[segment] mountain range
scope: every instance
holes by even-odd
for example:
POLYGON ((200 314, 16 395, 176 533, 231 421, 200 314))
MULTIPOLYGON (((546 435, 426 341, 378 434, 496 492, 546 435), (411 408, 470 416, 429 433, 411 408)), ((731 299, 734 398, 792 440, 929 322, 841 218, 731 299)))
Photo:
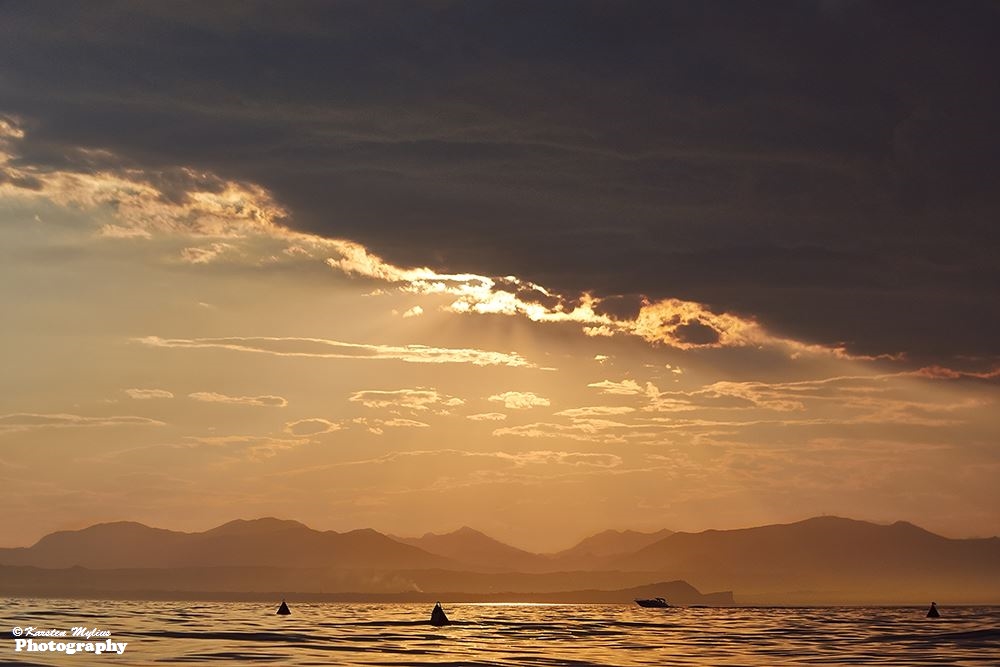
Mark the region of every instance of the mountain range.
POLYGON ((226 597, 271 593, 319 596, 328 599, 431 599, 626 602, 633 596, 661 595, 679 604, 757 604, 923 603, 931 599, 953 603, 1000 603, 1000 539, 948 539, 905 522, 883 525, 834 517, 819 517, 799 522, 736 530, 711 530, 695 533, 605 531, 557 554, 537 554, 512 547, 468 527, 443 535, 429 534, 416 538, 392 537, 367 528, 348 532, 318 531, 297 522, 270 518, 233 521, 208 531, 187 533, 154 528, 131 522, 105 523, 80 530, 52 532, 30 547, 0 549, 0 594, 20 595, 197 596, 216 594, 226 597), (697 588, 723 592, 702 594, 697 588))

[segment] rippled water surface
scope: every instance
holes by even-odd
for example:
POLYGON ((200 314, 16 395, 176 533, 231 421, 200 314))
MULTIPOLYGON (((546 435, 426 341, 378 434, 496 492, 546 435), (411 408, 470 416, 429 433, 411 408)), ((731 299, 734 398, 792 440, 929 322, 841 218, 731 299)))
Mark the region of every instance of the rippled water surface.
MULTIPOLYGON (((0 664, 53 665, 241 664, 258 661, 284 665, 820 665, 1000 665, 1000 607, 942 607, 942 619, 927 619, 918 608, 692 608, 644 609, 634 605, 513 605, 443 604, 453 624, 439 629, 427 624, 431 605, 291 603, 292 616, 276 617, 274 604, 193 602, 80 601, 1 599, 4 643, 0 664), (111 642, 128 644, 121 656, 15 651, 15 627, 63 630, 80 627, 111 631, 111 642)), ((36 638, 36 642, 85 640, 36 638)))

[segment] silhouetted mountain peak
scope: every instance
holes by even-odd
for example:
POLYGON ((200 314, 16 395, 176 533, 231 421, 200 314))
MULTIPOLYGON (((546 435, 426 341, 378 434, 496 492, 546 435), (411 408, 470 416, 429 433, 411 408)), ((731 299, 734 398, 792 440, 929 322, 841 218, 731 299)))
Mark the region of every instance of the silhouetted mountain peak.
POLYGON ((54 532, 42 537, 34 546, 43 548, 47 545, 57 544, 67 539, 73 539, 78 536, 85 539, 135 538, 150 535, 164 535, 174 532, 165 529, 153 528, 141 523, 132 521, 118 521, 94 524, 88 527, 76 530, 64 530, 54 532))
POLYGON ((605 558, 634 552, 671 535, 672 531, 665 529, 650 533, 646 533, 632 530, 621 530, 609 529, 586 538, 570 548, 555 554, 557 558, 568 559, 571 563, 583 560, 592 560, 596 558, 605 558))
POLYGON ((471 567, 493 570, 512 570, 521 569, 529 571, 536 571, 549 563, 546 558, 517 548, 504 543, 468 526, 463 526, 456 530, 444 534, 427 533, 418 538, 393 538, 398 541, 421 549, 427 552, 462 562, 471 567))
POLYGON ((900 520, 902 521, 897 521, 891 524, 891 528, 901 531, 908 531, 918 533, 934 534, 925 529, 910 522, 900 520))
POLYGON ((265 517, 256 519, 239 519, 231 521, 205 532, 206 535, 234 535, 263 534, 293 530, 313 530, 298 521, 279 519, 272 517, 265 517))
POLYGON ((439 540, 445 538, 484 538, 492 540, 489 536, 471 527, 463 525, 463 526, 453 531, 441 533, 429 532, 425 533, 418 538, 397 538, 405 541, 414 539, 421 540, 439 540))

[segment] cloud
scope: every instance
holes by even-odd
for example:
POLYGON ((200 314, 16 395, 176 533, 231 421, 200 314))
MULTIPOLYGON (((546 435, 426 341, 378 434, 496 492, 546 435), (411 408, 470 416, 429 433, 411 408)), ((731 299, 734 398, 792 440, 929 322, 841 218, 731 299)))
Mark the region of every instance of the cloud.
POLYGON ((871 356, 850 354, 843 345, 828 346, 807 343, 771 334, 753 319, 726 313, 717 313, 701 303, 673 298, 654 300, 642 297, 635 317, 618 319, 614 307, 602 312, 602 298, 586 292, 570 298, 558 294, 540 285, 511 276, 493 278, 484 275, 439 273, 427 267, 403 268, 387 262, 360 244, 347 241, 331 241, 329 247, 338 253, 339 257, 326 259, 328 265, 343 272, 393 284, 404 293, 450 295, 457 298, 445 309, 455 313, 493 314, 525 317, 533 322, 581 324, 583 333, 589 336, 634 335, 650 343, 667 345, 680 350, 732 347, 767 347, 781 350, 793 358, 802 355, 817 355, 848 359, 896 359, 900 355, 888 354, 871 356), (539 295, 533 299, 526 299, 525 294, 539 295))
MULTIPOLYGON (((711 384, 698 391, 683 395, 707 399, 718 399, 733 398, 755 407, 779 411, 800 411, 804 409, 803 403, 795 397, 795 392, 783 391, 783 386, 757 382, 742 382, 720 381, 711 384)), ((657 394, 654 401, 662 396, 670 394, 657 394)))
POLYGON ((186 446, 199 446, 222 447, 245 451, 246 457, 250 460, 259 462, 272 458, 280 453, 292 450, 308 443, 308 438, 276 438, 266 435, 224 435, 220 436, 190 436, 185 439, 190 443, 186 446))
POLYGON ((938 365, 923 367, 915 371, 911 372, 912 375, 928 379, 937 379, 956 380, 966 378, 972 379, 991 380, 1000 378, 1000 367, 995 367, 988 371, 972 371, 958 370, 938 365))
POLYGON ((706 410, 747 413, 755 416, 742 420, 651 418, 666 428, 755 426, 765 424, 810 426, 830 425, 893 424, 933 427, 955 426, 964 423, 964 413, 989 405, 988 400, 944 392, 931 392, 917 385, 922 380, 938 381, 951 375, 936 373, 930 376, 915 371, 884 374, 837 376, 812 380, 776 382, 747 381, 743 382, 719 381, 691 391, 662 392, 650 382, 642 412, 655 413, 706 410), (795 418, 771 418, 767 413, 797 412, 804 416, 795 418))
POLYGON ((466 363, 478 366, 535 367, 515 352, 505 353, 465 348, 442 348, 419 345, 404 345, 400 346, 352 343, 326 339, 295 337, 239 337, 217 338, 161 338, 154 335, 132 340, 150 347, 192 349, 220 349, 278 356, 335 359, 380 360, 396 360, 411 363, 466 363))
MULTIPOLYGON (((716 311, 701 303, 674 298, 629 297, 629 308, 621 308, 621 296, 598 297, 589 292, 568 296, 516 276, 493 277, 471 273, 442 273, 427 267, 406 268, 389 263, 360 243, 294 231, 284 224, 289 216, 266 189, 253 183, 233 181, 185 167, 149 172, 133 169, 95 171, 43 170, 30 167, 9 168, 2 192, 19 196, 44 196, 61 205, 88 208, 111 207, 117 222, 105 224, 101 233, 112 238, 152 238, 155 234, 216 239, 205 245, 184 247, 180 260, 192 264, 207 264, 223 257, 249 257, 252 264, 280 259, 307 260, 325 256, 327 264, 338 271, 392 284, 405 293, 455 297, 445 309, 454 313, 494 314, 525 317, 533 322, 578 324, 587 336, 636 336, 648 342, 684 350, 732 347, 771 347, 792 355, 828 355, 848 359, 896 358, 892 355, 860 356, 849 353, 844 346, 811 344, 769 333, 752 318, 716 311), (254 239, 270 239, 284 244, 278 255, 242 250, 235 244, 254 239), (30 178, 40 180, 37 187, 26 188, 11 184, 30 178)), ((404 317, 420 316, 424 309, 417 304, 404 313, 404 317)), ((17 142, 24 139, 9 133, 17 142)))
POLYGON ((600 389, 601 393, 619 395, 637 395, 645 393, 645 389, 639 385, 636 381, 630 379, 626 379, 619 382, 615 382, 610 380, 604 380, 599 382, 591 383, 586 386, 590 387, 600 389))
POLYGON ((511 409, 529 409, 535 407, 541 407, 551 405, 549 399, 537 395, 531 392, 508 391, 500 394, 493 395, 488 398, 489 401, 503 403, 506 408, 511 409))
POLYGON ((541 450, 531 451, 514 453, 500 452, 491 453, 493 457, 512 462, 515 466, 522 467, 532 465, 562 465, 576 467, 614 468, 622 465, 622 459, 615 454, 541 450))
POLYGON ((0 414, 0 433, 19 432, 46 429, 71 428, 84 427, 88 428, 130 426, 136 425, 143 426, 165 426, 164 422, 144 417, 134 416, 111 416, 97 417, 63 413, 50 413, 46 414, 30 413, 0 414))
POLYGON ((306 418, 285 423, 284 428, 284 432, 297 436, 312 436, 325 434, 341 430, 343 427, 340 423, 321 418, 306 418))
POLYGON ((503 413, 491 412, 481 413, 467 415, 466 418, 474 421, 502 421, 507 419, 507 415, 503 413))
POLYGON ((626 429, 633 428, 626 424, 605 420, 592 420, 579 420, 569 424, 539 422, 495 429, 491 434, 496 437, 511 436, 530 438, 546 438, 567 439, 585 442, 608 443, 623 443, 627 440, 622 434, 611 432, 617 429, 626 429))
POLYGON ((174 397, 173 393, 169 391, 160 389, 145 389, 132 388, 124 390, 124 391, 130 398, 138 400, 163 399, 170 399, 174 397))
POLYGON ((365 390, 354 392, 348 399, 353 402, 358 402, 368 408, 393 408, 414 411, 424 411, 432 408, 439 412, 447 413, 450 409, 464 404, 463 399, 443 394, 432 388, 419 387, 414 389, 403 389, 387 391, 381 390, 365 390))
POLYGON ((382 426, 396 428, 422 428, 429 427, 428 424, 414 420, 402 418, 393 418, 391 419, 379 421, 379 425, 382 426))
MULTIPOLYGON (((265 189, 255 184, 223 179, 213 174, 185 167, 175 167, 157 170, 143 170, 112 166, 95 169, 87 162, 92 162, 84 149, 67 149, 68 153, 77 153, 79 165, 64 164, 61 168, 42 168, 20 160, 13 166, 15 154, 11 139, 24 140, 24 132, 12 133, 9 126, 4 132, 5 144, 0 144, 0 161, 6 178, 0 180, 0 195, 23 199, 44 198, 66 207, 111 211, 116 221, 102 226, 100 233, 109 238, 149 238, 158 234, 238 238, 250 235, 284 235, 287 230, 280 224, 288 213, 277 205, 265 189)), ((199 263, 211 260, 211 248, 207 253, 191 247, 187 261, 199 263)), ((114 162, 115 155, 108 153, 100 157, 107 162, 114 162)))
POLYGON ((415 420, 400 418, 396 418, 386 419, 361 417, 351 420, 355 423, 365 426, 370 433, 377 435, 383 435, 385 428, 428 428, 429 424, 415 420))
POLYGON ((425 312, 421 306, 417 305, 412 307, 404 312, 402 315, 403 318, 410 318, 420 316, 425 312))
POLYGON ((598 417, 617 415, 624 415, 634 412, 635 408, 624 406, 590 406, 567 409, 554 413, 558 416, 564 416, 572 419, 598 417))
MULTIPOLYGON (((1000 153, 990 131, 998 101, 988 64, 997 47, 980 27, 994 19, 986 2, 960 13, 946 36, 935 31, 932 9, 844 2, 840 20, 830 20, 829 3, 813 3, 778 22, 765 10, 759 26, 734 5, 701 11, 687 5, 617 3, 599 12, 584 11, 540 50, 523 52, 535 28, 559 21, 559 8, 538 2, 512 18, 499 3, 468 17, 458 3, 430 12, 418 2, 392 18, 373 8, 331 12, 319 5, 278 19, 261 7, 240 10, 236 32, 224 12, 104 7, 71 13, 69 30, 54 34, 44 9, 28 9, 8 18, 0 59, 7 64, 1 99, 41 130, 29 157, 50 149, 49 163, 64 160, 70 143, 106 147, 135 159, 210 166, 239 182, 264 183, 296 216, 296 227, 362 238, 404 267, 439 258, 442 266, 488 266, 498 274, 517 273, 572 295, 578 284, 627 295, 645 289, 714 305, 713 312, 753 313, 779 331, 837 341, 857 335, 864 351, 933 332, 938 343, 972 335, 990 351, 997 317, 987 311, 996 277, 981 224, 997 206, 989 181, 1000 153), (172 36, 204 55, 198 66, 163 59, 154 48, 172 36), (138 86, 107 57, 127 47, 133 70, 145 72, 158 86, 138 86), (850 55, 836 58, 825 48, 848 25, 859 26, 850 55), (795 57, 782 60, 754 43, 780 43, 789 33, 808 37, 787 45, 795 57), (879 85, 901 104, 891 119, 868 98, 879 85), (258 48, 260 35, 275 44, 309 45, 302 57, 276 58, 280 48, 258 48), (630 49, 647 57, 629 60, 609 34, 620 29, 630 33, 630 49), (357 35, 394 34, 378 53, 357 35), (703 72, 708 59, 726 70, 725 84, 703 72), (423 49, 428 26, 446 37, 423 49), (681 44, 661 38, 672 30, 690 37, 681 44), (664 82, 658 62, 671 62, 669 87, 664 82), (935 318, 925 313, 963 300, 935 318), (243 53, 245 68, 229 61, 234 52, 243 53), (95 25, 109 27, 95 44, 95 25), (953 326, 954 322, 983 322, 988 326, 953 326), (571 228, 577 242, 560 243, 571 228), (877 26, 892 26, 887 40, 877 26)), ((171 174, 156 189, 176 201, 182 178, 171 174)), ((635 319, 629 308, 601 309, 618 321, 635 319)))
POLYGON ((211 392, 196 392, 188 394, 188 397, 196 401, 262 407, 286 407, 288 402, 284 397, 270 395, 256 396, 231 396, 219 393, 211 392))
POLYGON ((369 465, 385 465, 412 458, 445 458, 449 457, 474 460, 479 459, 502 462, 516 468, 551 465, 558 466, 601 468, 605 469, 617 467, 622 464, 622 459, 618 455, 607 453, 565 451, 553 450, 535 450, 518 452, 498 451, 475 451, 451 449, 437 449, 433 450, 394 451, 375 458, 321 466, 330 468, 369 465))
POLYGON ((230 243, 218 242, 202 247, 190 247, 184 248, 181 252, 181 259, 185 262, 191 264, 205 264, 213 262, 222 255, 234 249, 234 245, 230 243))

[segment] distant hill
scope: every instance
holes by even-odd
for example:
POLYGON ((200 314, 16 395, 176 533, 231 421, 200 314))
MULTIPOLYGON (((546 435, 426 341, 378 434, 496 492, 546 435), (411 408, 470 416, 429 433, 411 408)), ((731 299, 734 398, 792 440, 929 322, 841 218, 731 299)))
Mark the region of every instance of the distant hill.
MULTIPOLYGON (((883 525, 833 517, 821 517, 795 523, 736 530, 711 530, 698 533, 645 533, 605 531, 559 554, 537 555, 507 545, 469 528, 442 535, 396 540, 368 528, 349 532, 317 531, 297 522, 274 519, 237 520, 198 534, 164 530, 126 521, 49 534, 29 548, 0 549, 0 595, 41 595, 138 596, 221 592, 230 597, 254 592, 295 591, 312 595, 411 596, 449 592, 453 599, 478 599, 615 601, 631 589, 648 591, 649 582, 682 580, 703 591, 734 591, 740 604, 823 604, 1000 603, 1000 539, 947 539, 905 522, 883 525)), ((703 604, 718 604, 732 593, 708 594, 703 604)))
POLYGON ((504 571, 537 572, 551 569, 551 563, 546 557, 509 546, 469 527, 463 527, 455 531, 444 534, 428 533, 418 538, 392 537, 398 541, 421 549, 429 553, 445 557, 462 564, 464 567, 479 571, 504 571))
POLYGON ((552 554, 553 560, 568 568, 598 566, 606 561, 610 557, 633 553, 672 534, 670 530, 664 529, 650 533, 629 530, 607 530, 584 539, 571 548, 552 554))
POLYGON ((626 570, 658 571, 711 588, 725 587, 739 591, 742 599, 787 603, 816 601, 846 603, 917 602, 945 599, 967 602, 1000 602, 1000 539, 947 539, 905 522, 883 525, 834 517, 819 517, 795 523, 746 529, 673 534, 634 553, 614 559, 614 566, 626 570))
POLYGON ((0 549, 0 564, 58 568, 77 566, 96 569, 243 566, 366 568, 430 568, 454 565, 446 559, 398 542, 369 528, 344 533, 314 530, 298 522, 265 518, 250 521, 238 520, 201 533, 188 533, 152 528, 133 522, 105 523, 74 531, 61 531, 45 536, 30 548, 0 549))

